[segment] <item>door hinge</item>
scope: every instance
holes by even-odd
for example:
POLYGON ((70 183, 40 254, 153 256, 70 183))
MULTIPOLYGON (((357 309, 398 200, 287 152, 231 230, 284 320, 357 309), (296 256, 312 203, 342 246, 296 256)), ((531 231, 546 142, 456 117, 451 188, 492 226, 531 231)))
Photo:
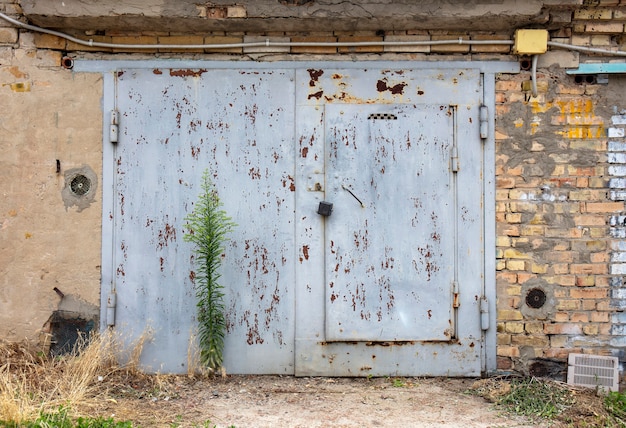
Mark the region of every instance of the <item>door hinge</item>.
POLYGON ((452 147, 451 154, 451 168, 452 172, 458 172, 459 170, 459 163, 458 150, 456 146, 456 145, 452 147))
POLYGON ((487 139, 488 137, 489 131, 488 133, 489 127, 489 112, 487 106, 482 105, 480 108, 479 118, 480 128, 480 138, 483 139, 487 139))
POLYGON ((110 114, 110 128, 109 139, 111 143, 117 143, 118 141, 118 131, 119 115, 117 111, 116 110, 112 110, 110 114))
POLYGON ((487 298, 483 295, 480 300, 480 312, 481 330, 485 331, 489 329, 489 307, 487 298))
POLYGON ((116 294, 115 292, 111 292, 108 297, 107 300, 107 326, 111 327, 115 325, 116 305, 116 294))
POLYGON ((459 297, 458 282, 455 280, 453 283, 453 308, 458 308, 460 305, 459 297))

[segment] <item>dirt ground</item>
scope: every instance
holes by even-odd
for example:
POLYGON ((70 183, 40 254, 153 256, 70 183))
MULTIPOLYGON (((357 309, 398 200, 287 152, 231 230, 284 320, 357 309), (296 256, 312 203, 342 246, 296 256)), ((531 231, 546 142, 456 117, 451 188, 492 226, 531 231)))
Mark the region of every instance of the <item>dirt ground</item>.
POLYGON ((410 378, 303 378, 272 376, 234 376, 206 378, 164 377, 118 379, 117 387, 109 391, 108 397, 96 411, 103 417, 113 417, 119 421, 129 420, 142 427, 308 427, 521 427, 541 426, 526 419, 497 410, 492 403, 469 391, 476 379, 410 378))

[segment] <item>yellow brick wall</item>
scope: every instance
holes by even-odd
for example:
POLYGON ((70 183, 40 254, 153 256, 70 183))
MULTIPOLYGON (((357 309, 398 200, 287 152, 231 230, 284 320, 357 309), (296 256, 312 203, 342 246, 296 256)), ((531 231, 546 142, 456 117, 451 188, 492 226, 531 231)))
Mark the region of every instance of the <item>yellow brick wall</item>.
POLYGON ((525 91, 528 74, 502 76, 497 83, 496 156, 497 279, 498 311, 498 363, 500 369, 520 369, 522 357, 566 359, 571 351, 621 356, 622 335, 615 327, 615 313, 623 309, 622 303, 615 299, 616 290, 622 290, 612 274, 612 259, 619 241, 610 224, 625 209, 623 198, 611 198, 611 174, 622 174, 611 161, 611 153, 620 155, 621 139, 612 135, 622 135, 623 115, 613 113, 626 107, 620 98, 611 96, 612 91, 622 91, 620 79, 609 79, 609 85, 580 84, 561 70, 540 70, 538 77, 540 90, 536 98, 525 91), (548 296, 547 309, 539 310, 529 308, 526 299, 531 289, 542 289, 548 296))

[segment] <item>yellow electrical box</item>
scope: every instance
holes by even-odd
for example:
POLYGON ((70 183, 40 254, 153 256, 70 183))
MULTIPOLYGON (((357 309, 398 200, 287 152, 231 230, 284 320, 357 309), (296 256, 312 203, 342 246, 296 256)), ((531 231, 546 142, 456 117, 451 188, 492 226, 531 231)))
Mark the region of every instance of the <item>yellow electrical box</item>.
POLYGON ((547 51, 548 31, 541 29, 518 29, 515 33, 515 40, 513 50, 515 54, 527 55, 542 54, 547 51))

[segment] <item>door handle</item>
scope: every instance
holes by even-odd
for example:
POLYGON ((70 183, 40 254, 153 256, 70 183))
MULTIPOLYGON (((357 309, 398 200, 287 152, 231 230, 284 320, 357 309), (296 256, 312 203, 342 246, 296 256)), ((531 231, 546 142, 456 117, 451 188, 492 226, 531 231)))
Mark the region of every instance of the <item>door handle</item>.
POLYGON ((342 184, 342 188, 348 192, 358 201, 362 208, 365 208, 365 206, 361 200, 352 192, 349 188, 342 184))

